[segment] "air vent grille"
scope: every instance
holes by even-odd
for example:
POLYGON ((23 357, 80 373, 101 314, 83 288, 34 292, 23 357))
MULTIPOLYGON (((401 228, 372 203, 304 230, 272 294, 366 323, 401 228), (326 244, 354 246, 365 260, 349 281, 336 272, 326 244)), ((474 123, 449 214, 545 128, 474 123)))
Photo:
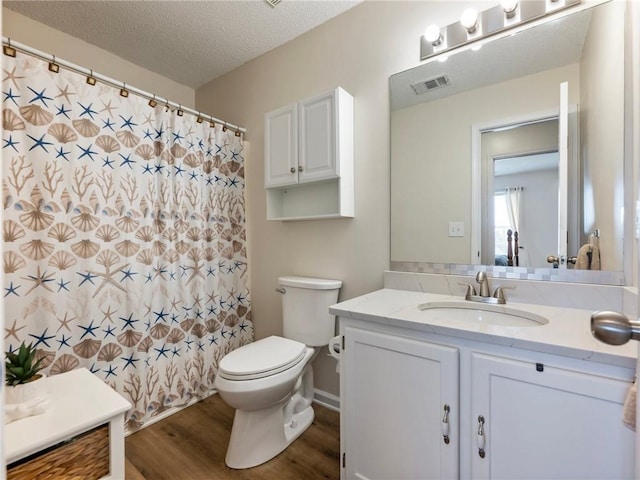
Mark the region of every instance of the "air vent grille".
POLYGON ((430 79, 413 84, 411 86, 414 91, 416 95, 420 95, 432 90, 450 85, 450 81, 448 75, 439 75, 441 76, 434 77, 430 79))
POLYGON ((274 8, 279 4, 280 4, 282 0, 265 0, 270 6, 274 8))

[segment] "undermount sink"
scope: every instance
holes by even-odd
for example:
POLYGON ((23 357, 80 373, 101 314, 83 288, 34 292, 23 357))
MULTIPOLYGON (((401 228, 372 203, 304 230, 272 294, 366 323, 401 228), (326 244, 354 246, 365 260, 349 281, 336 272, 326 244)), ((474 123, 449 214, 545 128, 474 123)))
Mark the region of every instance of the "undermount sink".
POLYGON ((434 320, 457 320, 503 326, 521 327, 534 326, 540 326, 548 323, 548 319, 542 316, 529 312, 502 305, 498 305, 444 301, 434 301, 425 303, 418 305, 418 309, 433 317, 434 320))

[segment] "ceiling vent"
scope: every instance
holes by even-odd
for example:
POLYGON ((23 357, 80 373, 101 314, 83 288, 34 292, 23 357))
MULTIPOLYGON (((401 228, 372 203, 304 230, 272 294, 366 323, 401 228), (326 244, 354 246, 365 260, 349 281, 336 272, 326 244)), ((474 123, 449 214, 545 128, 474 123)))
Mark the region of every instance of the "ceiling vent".
POLYGON ((274 8, 279 4, 280 4, 282 0, 265 0, 270 6, 274 8))
POLYGON ((416 95, 420 95, 432 90, 446 86, 450 85, 450 81, 448 75, 442 75, 420 82, 411 85, 416 95))

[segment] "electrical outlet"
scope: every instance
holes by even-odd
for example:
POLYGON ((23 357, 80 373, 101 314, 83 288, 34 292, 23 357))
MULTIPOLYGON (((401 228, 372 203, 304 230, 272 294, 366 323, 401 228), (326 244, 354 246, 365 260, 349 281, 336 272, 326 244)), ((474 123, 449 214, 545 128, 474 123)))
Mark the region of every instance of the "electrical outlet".
POLYGON ((448 236, 451 237, 464 237, 464 222, 449 222, 449 231, 448 236))

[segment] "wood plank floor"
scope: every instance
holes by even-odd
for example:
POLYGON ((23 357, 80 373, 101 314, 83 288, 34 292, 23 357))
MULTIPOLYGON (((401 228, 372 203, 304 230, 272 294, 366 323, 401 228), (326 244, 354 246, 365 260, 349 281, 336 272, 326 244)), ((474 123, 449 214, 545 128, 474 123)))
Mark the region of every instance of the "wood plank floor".
POLYGON ((127 437, 125 446, 126 464, 126 480, 256 480, 292 480, 339 479, 339 414, 314 403, 315 419, 312 425, 282 453, 267 463, 250 469, 234 470, 225 466, 224 459, 233 420, 234 410, 225 404, 219 395, 213 395, 202 401, 127 437))

